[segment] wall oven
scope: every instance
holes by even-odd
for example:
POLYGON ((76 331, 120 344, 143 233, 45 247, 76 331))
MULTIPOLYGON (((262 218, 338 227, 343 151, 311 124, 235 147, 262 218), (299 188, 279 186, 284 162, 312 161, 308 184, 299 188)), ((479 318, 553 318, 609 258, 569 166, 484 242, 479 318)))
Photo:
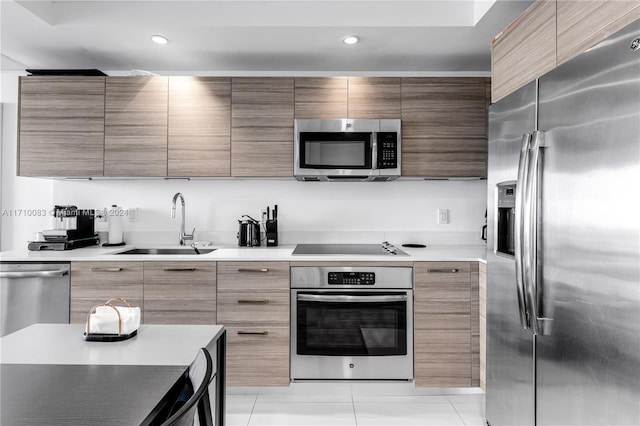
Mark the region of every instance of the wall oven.
POLYGON ((383 181, 397 179, 401 173, 401 119, 295 119, 294 124, 294 175, 298 180, 311 181, 325 180, 338 181, 383 181))
POLYGON ((412 267, 296 267, 291 268, 291 380, 413 380, 413 272, 412 267))

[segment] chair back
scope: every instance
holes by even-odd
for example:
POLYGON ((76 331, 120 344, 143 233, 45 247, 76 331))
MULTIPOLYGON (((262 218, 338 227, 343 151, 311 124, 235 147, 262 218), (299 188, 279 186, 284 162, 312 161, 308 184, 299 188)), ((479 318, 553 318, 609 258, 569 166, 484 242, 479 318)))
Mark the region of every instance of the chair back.
POLYGON ((197 409, 200 426, 213 426, 208 387, 213 378, 213 361, 207 349, 201 347, 196 357, 185 373, 180 377, 147 418, 141 425, 156 426, 193 426, 195 415, 197 409))

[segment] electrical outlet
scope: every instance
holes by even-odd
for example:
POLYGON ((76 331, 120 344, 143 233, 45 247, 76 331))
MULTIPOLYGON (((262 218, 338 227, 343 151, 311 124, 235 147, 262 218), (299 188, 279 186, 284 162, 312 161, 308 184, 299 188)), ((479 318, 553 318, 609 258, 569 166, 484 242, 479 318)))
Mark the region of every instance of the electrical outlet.
POLYGON ((138 208, 130 208, 129 207, 127 215, 128 213, 129 222, 137 222, 138 218, 138 208))
POLYGON ((449 222, 449 210, 447 209, 438 209, 437 223, 440 224, 448 224, 449 222))

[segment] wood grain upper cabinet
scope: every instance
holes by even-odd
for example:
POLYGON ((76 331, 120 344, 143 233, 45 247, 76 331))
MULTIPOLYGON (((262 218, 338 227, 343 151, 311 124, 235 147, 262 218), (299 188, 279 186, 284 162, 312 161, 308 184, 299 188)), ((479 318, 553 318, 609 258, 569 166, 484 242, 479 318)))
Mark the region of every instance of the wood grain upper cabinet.
POLYGON ((168 103, 168 77, 155 77, 106 77, 105 124, 105 157, 104 172, 105 176, 122 177, 167 176, 167 125, 168 103))
POLYGON ((31 76, 20 77, 18 175, 23 176, 103 176, 104 128, 105 77, 56 77, 31 76))
POLYGON ((607 0, 591 1, 563 0, 557 2, 557 61, 558 65, 608 37, 612 34, 640 18, 640 0, 607 0))
POLYGON ((180 261, 178 262, 144 262, 144 289, 145 323, 150 324, 216 324, 216 262, 192 262, 180 261))
POLYGON ((143 298, 143 262, 71 262, 70 318, 70 323, 85 323, 90 309, 95 305, 117 297, 123 298, 130 302, 132 306, 139 306, 143 311, 143 319, 144 321, 143 298))
POLYGON ((168 112, 168 176, 205 177, 230 176, 231 79, 222 77, 183 77, 169 77, 168 112))
MULTIPOLYGON (((472 336, 476 329, 477 318, 472 318, 472 301, 475 293, 472 289, 472 264, 465 262, 416 262, 414 266, 415 280, 414 296, 415 340, 415 382, 417 386, 450 387, 479 386, 479 372, 474 369, 475 354, 472 345, 472 336)), ((477 278, 477 265, 475 274, 477 278)))
POLYGON ((348 77, 348 118, 379 119, 394 119, 401 118, 401 79, 389 77, 348 77))
POLYGON ((232 105, 231 132, 232 136, 231 151, 231 175, 239 177, 293 177, 293 131, 294 109, 294 78, 279 78, 239 77, 232 80, 232 105))
POLYGON ((297 77, 295 80, 295 119, 338 119, 347 117, 348 111, 348 77, 297 77))
POLYGON ((521 16, 498 36, 494 40, 492 44, 492 102, 496 101, 542 75, 556 66, 556 0, 536 0, 521 16))
POLYGON ((402 78, 402 176, 431 177, 486 177, 487 145, 486 127, 487 123, 486 78, 402 78))
POLYGON ((218 292, 217 299, 217 309, 218 323, 225 326, 227 330, 227 384, 231 386, 286 386, 290 383, 289 364, 289 262, 218 262, 217 277, 218 292))

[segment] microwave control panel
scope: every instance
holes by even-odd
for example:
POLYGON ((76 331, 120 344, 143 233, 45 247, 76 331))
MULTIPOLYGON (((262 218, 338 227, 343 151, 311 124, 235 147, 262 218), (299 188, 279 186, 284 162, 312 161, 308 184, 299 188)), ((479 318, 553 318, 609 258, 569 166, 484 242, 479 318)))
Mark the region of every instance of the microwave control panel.
POLYGON ((375 272, 328 272, 328 284, 333 285, 375 285, 375 272))
POLYGON ((398 153, 397 132, 377 132, 377 138, 378 154, 377 165, 378 169, 392 169, 398 167, 398 153))

